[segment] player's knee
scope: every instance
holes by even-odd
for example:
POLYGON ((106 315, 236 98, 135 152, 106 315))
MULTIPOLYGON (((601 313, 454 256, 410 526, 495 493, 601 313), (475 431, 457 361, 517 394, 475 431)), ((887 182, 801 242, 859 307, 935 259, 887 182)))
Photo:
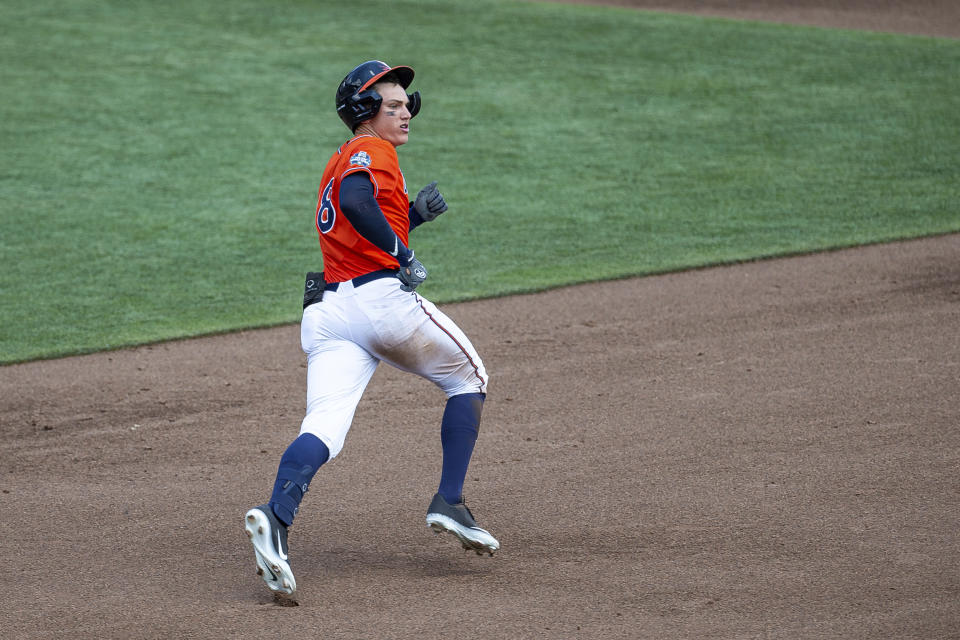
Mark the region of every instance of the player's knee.
POLYGON ((464 395, 473 394, 477 394, 485 396, 487 387, 485 379, 469 379, 460 381, 456 384, 442 387, 448 398, 464 395))
POLYGON ((477 358, 465 361, 459 368, 459 376, 454 388, 446 389, 448 397, 459 395, 476 393, 485 395, 489 381, 489 376, 486 371, 481 360, 477 358))
POLYGON ((329 461, 338 455, 344 445, 347 429, 335 429, 331 428, 330 420, 319 412, 315 412, 306 414, 301 426, 300 433, 309 433, 320 439, 327 448, 329 452, 329 461))

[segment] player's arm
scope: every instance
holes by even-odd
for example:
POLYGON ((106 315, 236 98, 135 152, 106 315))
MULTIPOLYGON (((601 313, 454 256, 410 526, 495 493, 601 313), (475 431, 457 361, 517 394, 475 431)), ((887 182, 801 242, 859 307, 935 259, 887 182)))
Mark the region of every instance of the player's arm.
POLYGON ((415 207, 415 203, 411 202, 409 208, 408 214, 409 220, 409 225, 408 230, 411 231, 417 227, 425 222, 416 210, 415 207))
POLYGON ((401 267, 407 267, 413 258, 413 252, 402 243, 387 221, 375 198, 373 184, 365 171, 357 171, 346 176, 341 182, 339 193, 340 210, 354 228, 362 237, 390 255, 396 257, 401 267))

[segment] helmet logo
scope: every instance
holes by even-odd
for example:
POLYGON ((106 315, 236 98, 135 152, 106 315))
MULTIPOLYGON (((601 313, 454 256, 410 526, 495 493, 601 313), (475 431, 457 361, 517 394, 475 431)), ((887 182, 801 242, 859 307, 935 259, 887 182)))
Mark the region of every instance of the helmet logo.
POLYGON ((368 167, 371 163, 371 159, 369 155, 364 151, 360 151, 351 155, 349 162, 350 165, 356 165, 362 167, 368 167))

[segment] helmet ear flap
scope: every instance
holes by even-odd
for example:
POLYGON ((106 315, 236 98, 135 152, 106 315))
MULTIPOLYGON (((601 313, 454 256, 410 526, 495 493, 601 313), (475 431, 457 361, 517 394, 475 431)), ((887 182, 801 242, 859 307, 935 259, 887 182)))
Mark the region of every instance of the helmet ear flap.
POLYGON ((382 103, 382 98, 378 92, 372 89, 370 89, 357 93, 348 100, 346 105, 350 121, 350 129, 355 132, 358 126, 363 122, 375 116, 378 112, 382 103))
POLYGON ((407 108, 410 113, 410 117, 412 118, 417 115, 420 109, 421 105, 421 101, 420 92, 416 91, 413 95, 407 94, 408 100, 407 108))

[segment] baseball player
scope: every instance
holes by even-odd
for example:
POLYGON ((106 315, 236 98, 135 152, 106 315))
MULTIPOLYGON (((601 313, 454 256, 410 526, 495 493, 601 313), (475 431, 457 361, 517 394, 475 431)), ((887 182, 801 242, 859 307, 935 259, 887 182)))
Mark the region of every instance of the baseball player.
MULTIPOLYGON (((462 499, 463 484, 477 437, 488 381, 484 365, 470 341, 453 321, 415 291, 427 277, 427 271, 408 246, 409 231, 447 211, 447 204, 433 181, 410 202, 404 177, 399 167, 396 148, 408 141, 411 120, 421 109, 420 93, 406 94, 415 72, 408 66, 391 67, 382 61, 367 61, 353 69, 343 80, 336 93, 336 112, 354 135, 335 152, 326 165, 319 188, 315 222, 323 257, 324 272, 307 274, 300 343, 308 359, 306 412, 298 436, 281 456, 269 503, 249 509, 244 516, 245 530, 253 545, 259 573, 272 591, 291 595, 297 587, 290 565, 287 535, 317 469, 340 452, 362 394, 381 360, 430 380, 447 395, 440 427, 442 458, 439 487, 428 507, 426 521, 433 530, 453 534, 466 549, 491 555, 501 546, 491 534, 478 526, 462 499)), ((391 435, 388 424, 381 434, 388 446, 391 435)))

